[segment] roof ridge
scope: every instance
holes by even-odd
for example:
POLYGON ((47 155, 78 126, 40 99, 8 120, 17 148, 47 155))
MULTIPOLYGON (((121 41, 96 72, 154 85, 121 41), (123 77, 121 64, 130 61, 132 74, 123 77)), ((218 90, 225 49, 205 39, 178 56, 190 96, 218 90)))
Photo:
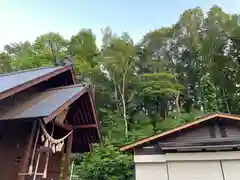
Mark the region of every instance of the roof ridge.
POLYGON ((58 67, 65 67, 63 66, 55 66, 51 65, 53 66, 43 66, 41 67, 28 69, 16 71, 11 72, 2 74, 0 74, 0 78, 1 77, 7 76, 14 75, 22 73, 34 71, 39 70, 51 68, 58 67))

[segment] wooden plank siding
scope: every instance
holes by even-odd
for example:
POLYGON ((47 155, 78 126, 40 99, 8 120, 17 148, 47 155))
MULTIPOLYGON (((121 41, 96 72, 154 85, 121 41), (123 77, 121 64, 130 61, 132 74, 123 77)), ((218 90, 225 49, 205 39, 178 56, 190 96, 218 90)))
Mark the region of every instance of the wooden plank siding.
POLYGON ((240 144, 240 126, 238 121, 234 121, 227 119, 224 120, 219 120, 209 121, 190 129, 186 129, 182 131, 164 137, 153 143, 149 143, 149 144, 142 147, 135 148, 134 153, 137 155, 161 154, 174 150, 178 150, 182 149, 186 150, 203 151, 207 151, 211 149, 215 151, 220 150, 232 149, 231 150, 237 149, 240 144), (199 148, 194 150, 194 147, 199 148))
POLYGON ((27 143, 27 138, 30 133, 31 129, 31 123, 25 123, 18 121, 0 121, 0 128, 1 126, 0 135, 1 136, 0 143, 0 174, 1 180, 15 180, 18 178, 18 174, 22 165, 24 156, 24 153, 26 149, 27 143))
MULTIPOLYGON (((166 137, 179 133, 183 131, 193 129, 206 122, 209 122, 221 120, 221 121, 225 120, 236 121, 240 122, 240 116, 238 115, 227 114, 221 113, 213 113, 215 114, 211 114, 200 117, 194 121, 187 123, 183 125, 169 130, 162 133, 157 134, 146 138, 141 139, 133 143, 129 144, 126 145, 120 148, 121 151, 124 151, 133 152, 135 148, 138 148, 155 142, 161 139, 162 140, 166 137)), ((212 132, 216 131, 213 129, 212 129, 213 130, 212 132)), ((222 133, 222 130, 219 132, 222 133)))

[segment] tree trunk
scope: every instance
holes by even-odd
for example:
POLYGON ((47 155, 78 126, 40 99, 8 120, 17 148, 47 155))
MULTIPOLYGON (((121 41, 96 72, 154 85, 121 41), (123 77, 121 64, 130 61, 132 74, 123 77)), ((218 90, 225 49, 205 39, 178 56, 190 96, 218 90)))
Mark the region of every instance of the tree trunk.
POLYGON ((118 95, 117 88, 116 84, 114 84, 115 94, 115 101, 118 101, 118 95))
POLYGON ((119 100, 118 95, 117 86, 114 82, 114 91, 116 92, 114 92, 116 107, 118 112, 120 113, 121 111, 119 105, 119 100))
POLYGON ((175 100, 176 108, 177 113, 179 114, 180 112, 179 97, 180 99, 180 92, 178 92, 175 100))
POLYGON ((122 90, 121 94, 123 106, 123 116, 125 127, 125 134, 127 140, 128 138, 128 125, 127 116, 126 107, 125 92, 125 81, 127 73, 127 69, 123 75, 122 84, 122 90))
POLYGON ((128 140, 128 125, 126 111, 126 104, 124 96, 124 94, 121 94, 123 106, 123 116, 125 127, 125 135, 128 140))
POLYGON ((230 108, 228 103, 228 99, 227 101, 226 96, 225 89, 222 89, 223 97, 224 98, 224 102, 226 106, 227 113, 231 113, 230 108))

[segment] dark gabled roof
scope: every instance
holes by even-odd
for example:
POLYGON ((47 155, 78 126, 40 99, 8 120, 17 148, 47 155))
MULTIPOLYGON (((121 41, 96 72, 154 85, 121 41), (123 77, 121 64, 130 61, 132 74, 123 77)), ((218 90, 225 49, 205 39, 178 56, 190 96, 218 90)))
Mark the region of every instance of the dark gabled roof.
POLYGON ((67 115, 65 119, 67 121, 66 124, 57 123, 60 127, 63 126, 67 129, 71 130, 74 129, 74 137, 72 151, 77 153, 89 151, 89 144, 99 142, 101 138, 100 135, 99 123, 96 116, 92 98, 91 90, 84 86, 75 84, 77 85, 63 86, 46 90, 42 92, 38 92, 32 95, 24 101, 13 103, 9 106, 5 106, 4 102, 0 103, 0 120, 24 120, 43 119, 46 124, 55 118, 59 114, 65 110, 67 110, 67 115))
POLYGON ((240 116, 228 114, 218 113, 214 114, 208 115, 198 118, 198 119, 194 121, 181 126, 170 130, 153 136, 142 139, 131 144, 126 145, 120 148, 121 151, 128 151, 133 152, 134 149, 138 147, 142 147, 143 145, 157 141, 159 139, 175 133, 188 128, 192 128, 194 126, 206 121, 211 120, 217 118, 227 119, 236 120, 240 120, 240 116))
POLYGON ((46 121, 53 120, 48 118, 49 116, 53 117, 57 115, 59 113, 53 113, 55 112, 59 109, 63 109, 63 105, 66 108, 76 100, 83 94, 87 92, 87 88, 83 87, 80 85, 75 85, 71 86, 66 86, 58 88, 51 89, 41 92, 38 93, 29 99, 21 103, 20 107, 19 104, 14 104, 8 109, 3 110, 0 115, 0 120, 22 119, 29 118, 35 118, 39 117, 44 118, 46 121))
MULTIPOLYGON (((20 91, 39 83, 66 71, 70 70, 73 74, 72 65, 67 65, 69 66, 60 66, 44 67, 36 69, 32 69, 21 71, 10 73, 0 75, 0 100, 4 98, 12 95, 20 91)), ((76 76, 72 75, 73 81, 75 81, 75 77, 76 76)))

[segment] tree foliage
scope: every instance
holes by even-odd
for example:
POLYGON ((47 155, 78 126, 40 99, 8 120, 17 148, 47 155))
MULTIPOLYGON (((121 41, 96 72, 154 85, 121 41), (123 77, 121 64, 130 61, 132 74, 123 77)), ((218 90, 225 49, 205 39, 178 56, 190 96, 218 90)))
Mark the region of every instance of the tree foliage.
POLYGON ((129 180, 133 179, 133 164, 132 157, 128 155, 121 153, 118 148, 110 144, 105 143, 105 146, 95 146, 92 152, 90 153, 86 153, 77 169, 76 175, 77 174, 83 179, 105 180, 124 180, 128 179, 129 180))

